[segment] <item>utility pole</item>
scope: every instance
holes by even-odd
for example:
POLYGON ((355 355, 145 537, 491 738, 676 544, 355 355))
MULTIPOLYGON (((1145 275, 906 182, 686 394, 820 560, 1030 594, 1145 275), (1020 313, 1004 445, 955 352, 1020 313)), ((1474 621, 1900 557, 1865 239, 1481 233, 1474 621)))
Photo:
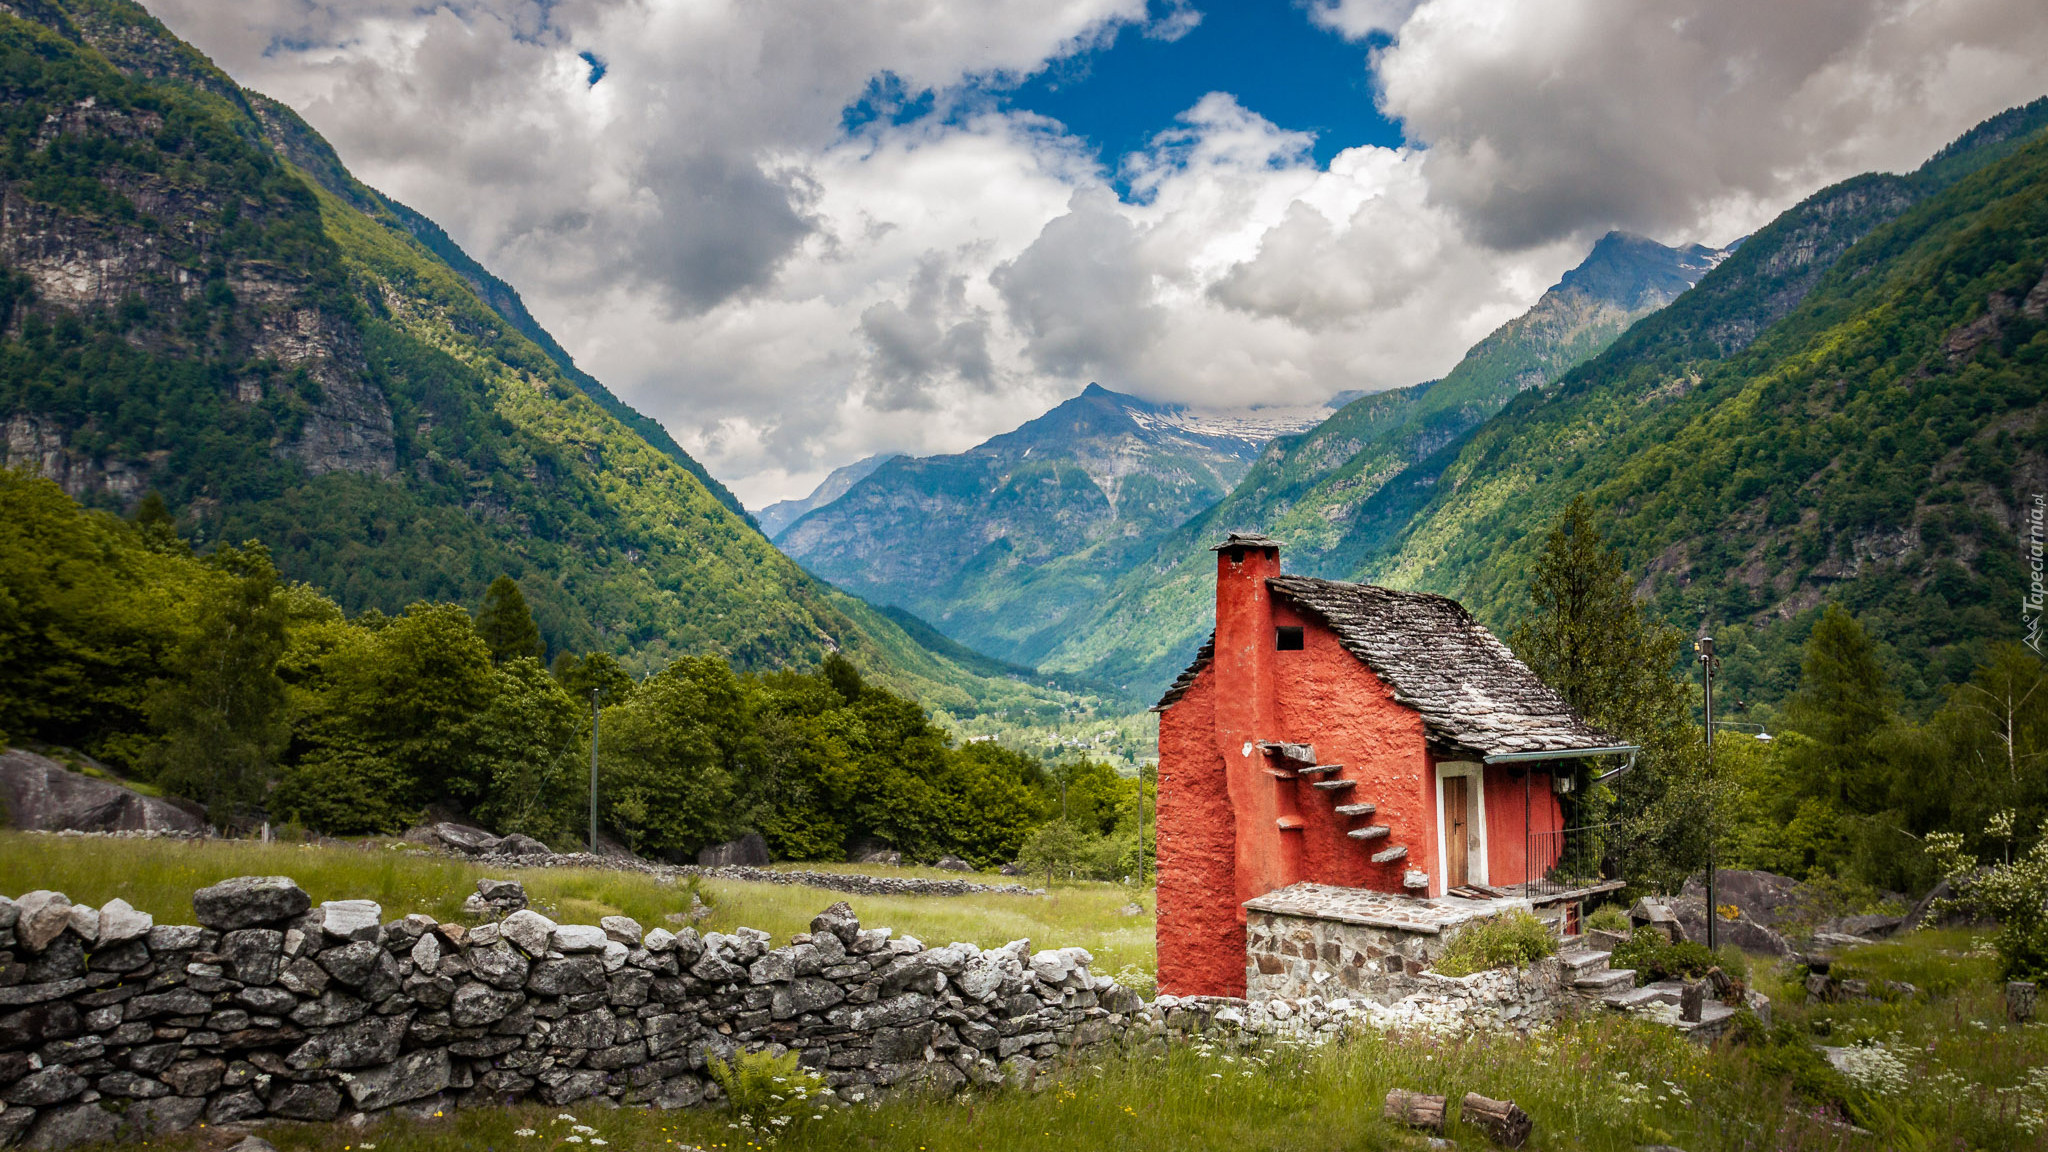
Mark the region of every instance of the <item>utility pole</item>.
POLYGON ((1707 946, 1711 951, 1717 947, 1717 922, 1719 917, 1715 881, 1715 816, 1712 801, 1714 781, 1713 752, 1714 723, 1712 678, 1716 664, 1714 638, 1702 635, 1695 645, 1699 661, 1703 669, 1704 691, 1706 773, 1710 790, 1707 811, 1708 834, 1707 863, 1705 875, 1707 946))
POLYGON ((1144 838, 1144 819, 1145 791, 1144 766, 1141 761, 1137 767, 1137 887, 1141 896, 1144 888, 1145 862, 1143 852, 1144 838))
POLYGON ((590 822, 589 851, 595 856, 598 852, 598 803, 599 717, 599 704, 600 688, 593 687, 591 691, 592 725, 590 776, 590 822))

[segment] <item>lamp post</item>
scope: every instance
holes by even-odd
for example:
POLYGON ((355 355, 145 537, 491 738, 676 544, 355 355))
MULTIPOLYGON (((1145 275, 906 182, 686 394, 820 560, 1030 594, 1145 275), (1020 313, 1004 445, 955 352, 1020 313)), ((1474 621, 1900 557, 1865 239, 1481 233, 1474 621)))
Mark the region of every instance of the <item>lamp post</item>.
POLYGON ((1713 765, 1713 737, 1715 722, 1713 718, 1713 674, 1716 663, 1713 637, 1702 635, 1694 645, 1703 670, 1705 723, 1704 730, 1706 765, 1709 789, 1707 818, 1708 830, 1707 861, 1705 875, 1707 946, 1711 951, 1717 947, 1717 932, 1718 908, 1715 885, 1715 815, 1712 809, 1713 765))
POLYGON ((593 687, 591 691, 592 725, 590 776, 590 824, 589 849, 592 855, 598 855, 598 771, 599 749, 599 704, 600 688, 593 687))

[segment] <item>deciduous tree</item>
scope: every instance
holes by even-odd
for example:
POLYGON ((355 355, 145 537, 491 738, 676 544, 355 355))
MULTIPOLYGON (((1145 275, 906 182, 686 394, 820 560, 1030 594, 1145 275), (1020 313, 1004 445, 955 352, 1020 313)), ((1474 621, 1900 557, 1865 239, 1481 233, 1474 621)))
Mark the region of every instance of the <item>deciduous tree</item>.
POLYGON ((278 757, 289 736, 285 685, 277 671, 286 646, 286 606, 278 594, 277 573, 264 546, 252 540, 241 548, 223 547, 207 559, 222 578, 205 598, 190 636, 168 663, 165 677, 151 697, 148 711, 164 739, 157 753, 157 779, 165 789, 205 803, 212 824, 227 831, 243 831, 260 821, 278 757))

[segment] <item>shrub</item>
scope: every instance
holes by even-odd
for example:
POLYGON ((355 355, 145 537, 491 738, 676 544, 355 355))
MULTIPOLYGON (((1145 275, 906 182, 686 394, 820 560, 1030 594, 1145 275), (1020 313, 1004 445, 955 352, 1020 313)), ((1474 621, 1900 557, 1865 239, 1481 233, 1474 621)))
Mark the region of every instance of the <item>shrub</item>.
POLYGON ((1718 949, 1717 961, 1723 972, 1737 982, 1746 986, 1749 982, 1750 972, 1749 956, 1733 944, 1724 944, 1718 949))
POLYGON ((1499 916, 1469 924, 1456 935, 1434 967, 1439 975, 1462 976, 1489 969, 1507 967, 1521 968, 1556 951, 1556 941, 1545 924, 1526 911, 1516 910, 1499 916))
POLYGON ((707 1063, 711 1076, 725 1092, 732 1110, 750 1123, 776 1127, 805 1109, 820 1105, 827 1089, 823 1080, 814 1073, 799 1067, 799 1053, 791 1050, 778 1058, 765 1051, 742 1051, 730 1063, 712 1054, 707 1063))
POLYGON ((1696 979, 1720 963, 1720 958, 1702 944, 1688 941, 1671 942, 1658 930, 1645 927, 1636 930, 1627 942, 1616 948, 1610 963, 1610 967, 1634 969, 1639 985, 1673 978, 1696 979))
POLYGON ((1586 928, 1624 934, 1631 932, 1631 924, 1624 910, 1618 904, 1605 904, 1586 917, 1584 924, 1586 928))
MULTIPOLYGON (((2043 821, 2041 839, 2018 859, 1982 866, 1976 857, 1963 852, 1963 836, 1953 832, 1930 833, 1926 839, 1926 850, 1958 894, 1957 899, 1937 902, 1934 912, 1937 916, 1951 910, 1971 911, 1995 919, 2001 927, 1994 939, 2002 980, 2031 980, 2048 976, 2048 820, 2043 821)), ((1986 832, 1994 840, 2011 836, 2011 813, 1999 813, 1986 832)))

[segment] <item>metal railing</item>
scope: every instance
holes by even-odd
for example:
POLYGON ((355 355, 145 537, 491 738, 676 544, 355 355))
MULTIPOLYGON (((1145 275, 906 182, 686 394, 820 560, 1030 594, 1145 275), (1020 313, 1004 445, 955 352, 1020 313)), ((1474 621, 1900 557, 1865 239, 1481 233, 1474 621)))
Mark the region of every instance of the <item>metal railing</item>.
POLYGON ((1528 880, 1522 887, 1524 894, 1532 898, 1597 886, 1609 879, 1603 867, 1603 858, 1620 825, 1617 821, 1596 825, 1527 833, 1525 846, 1528 880))

